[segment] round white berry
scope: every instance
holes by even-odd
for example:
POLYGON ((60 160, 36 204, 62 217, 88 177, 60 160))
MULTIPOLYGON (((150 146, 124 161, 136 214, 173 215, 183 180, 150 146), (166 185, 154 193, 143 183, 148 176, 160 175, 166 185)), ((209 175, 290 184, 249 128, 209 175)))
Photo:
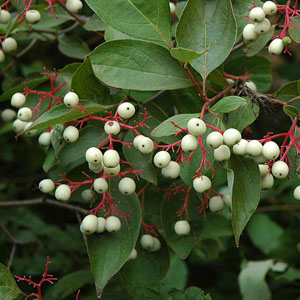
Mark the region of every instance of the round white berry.
POLYGON ((72 126, 68 126, 65 130, 64 129, 63 136, 66 142, 73 143, 77 141, 79 137, 79 131, 76 127, 72 126))
POLYGON ((106 167, 111 168, 115 168, 120 162, 120 158, 119 153, 115 150, 111 149, 107 149, 103 156, 103 163, 106 167))
POLYGON ((93 200, 94 198, 94 193, 89 189, 85 189, 81 192, 81 196, 84 201, 89 202, 93 200))
POLYGON ((105 229, 109 232, 116 232, 120 230, 121 228, 121 222, 118 217, 113 216, 111 216, 107 218, 105 224, 105 229))
POLYGON ((1 114, 1 119, 5 122, 9 122, 13 121, 16 117, 16 112, 12 109, 7 108, 9 109, 4 109, 1 114))
POLYGON ((170 154, 166 151, 160 151, 156 153, 153 160, 155 166, 159 168, 164 168, 168 166, 171 160, 171 158, 170 154))
POLYGON ((241 134, 237 129, 233 128, 230 128, 224 131, 223 137, 224 143, 230 146, 239 143, 242 137, 241 138, 241 134))
POLYGON ((256 84, 252 81, 249 80, 245 82, 245 85, 250 89, 254 91, 257 91, 257 87, 256 84))
POLYGON ((151 139, 147 137, 143 137, 142 140, 141 138, 138 144, 138 149, 141 153, 148 154, 152 152, 154 148, 154 144, 152 140, 151 139))
POLYGON ((134 248, 128 258, 128 260, 135 260, 137 257, 137 252, 135 248, 134 248))
POLYGON ((210 179, 207 176, 203 175, 199 177, 196 177, 193 181, 193 186, 196 191, 200 193, 202 193, 210 189, 212 184, 210 179))
POLYGON ((268 142, 263 145, 263 147, 262 152, 263 156, 270 160, 274 160, 275 159, 279 156, 280 152, 280 148, 279 147, 275 142, 271 141, 268 142))
POLYGON ((232 152, 236 155, 241 155, 243 156, 247 154, 246 148, 247 148, 248 141, 244 139, 241 139, 240 142, 233 146, 232 152))
POLYGON ((198 145, 198 141, 196 137, 190 134, 183 136, 181 143, 181 147, 184 152, 192 151, 196 150, 198 145))
POLYGON ((51 136, 50 132, 43 132, 40 136, 39 135, 38 142, 41 146, 45 146, 45 147, 50 145, 51 143, 51 136))
POLYGON ((2 24, 6 24, 10 21, 11 17, 11 16, 10 12, 4 9, 0 9, 0 23, 2 24))
POLYGON ((250 19, 256 22, 260 22, 264 20, 265 16, 265 13, 263 9, 259 7, 255 7, 252 9, 251 10, 249 14, 250 19))
POLYGON ((272 174, 268 174, 263 177, 261 177, 261 189, 268 189, 272 188, 272 187, 274 183, 274 176, 273 178, 272 174))
POLYGON ((300 185, 298 185, 295 189, 293 194, 295 199, 298 200, 300 200, 300 185))
POLYGON ((120 106, 119 104, 117 111, 120 117, 126 119, 128 119, 132 117, 135 113, 135 107, 129 102, 123 102, 120 106))
POLYGON ((220 132, 216 131, 209 133, 206 139, 206 144, 212 148, 215 148, 213 149, 220 147, 223 143, 223 136, 220 132))
POLYGON ((138 135, 134 138, 133 143, 133 144, 136 149, 140 149, 139 148, 138 146, 142 138, 143 140, 144 136, 142 135, 138 135))
POLYGON ((81 1, 79 0, 67 0, 66 5, 66 7, 69 11, 73 13, 77 13, 82 9, 83 5, 81 1))
POLYGON ((35 24, 39 22, 41 18, 41 15, 39 11, 35 10, 31 10, 27 11, 27 12, 25 16, 27 22, 31 24, 35 24))
POLYGON ((141 238, 140 243, 143 249, 148 250, 146 251, 151 251, 153 249, 155 245, 155 241, 153 237, 152 236, 148 234, 143 234, 141 238))
POLYGON ((159 250, 160 250, 161 246, 161 244, 158 238, 154 237, 153 236, 154 242, 154 247, 149 251, 151 252, 155 252, 159 250))
POLYGON ((258 164, 263 164, 269 161, 267 158, 265 158, 261 153, 261 155, 253 157, 253 160, 258 164))
POLYGON ((250 140, 252 141, 248 142, 247 147, 246 149, 248 154, 252 156, 258 156, 262 154, 262 151, 263 147, 261 143, 259 141, 255 140, 250 140))
POLYGON ((79 98, 77 94, 73 92, 68 92, 64 97, 64 103, 67 107, 72 108, 76 106, 79 102, 79 98))
POLYGON ((210 211, 214 212, 218 212, 222 210, 224 207, 224 202, 222 198, 223 197, 217 196, 213 196, 209 201, 209 207, 210 211))
POLYGON ((13 128, 16 133, 19 133, 23 131, 25 127, 25 126, 27 123, 22 121, 18 119, 16 119, 13 123, 13 128))
POLYGON ((97 233, 101 233, 105 231, 105 225, 106 221, 105 218, 101 217, 96 218, 98 219, 98 223, 96 231, 97 233))
POLYGON ((54 182, 50 179, 43 179, 43 180, 39 182, 39 188, 42 193, 50 193, 54 191, 55 187, 55 186, 54 182))
POLYGON ((100 194, 101 194, 105 193, 108 189, 108 185, 107 181, 103 178, 96 178, 94 182, 94 186, 93 186, 95 191, 100 194))
MULTIPOLYGON (((31 130, 26 132, 25 134, 29 136, 35 136, 37 133, 37 129, 33 130, 31 130)), ((25 126, 24 127, 24 131, 30 128, 33 124, 33 122, 26 122, 25 126)))
POLYGON ((162 176, 170 179, 174 179, 178 177, 180 173, 180 165, 176 162, 171 160, 167 167, 162 168, 161 171, 162 176))
POLYGON ((102 163, 96 164, 94 164, 88 163, 88 166, 91 171, 97 174, 102 171, 103 171, 104 168, 102 163))
POLYGON ((198 118, 193 118, 189 120, 187 124, 187 128, 190 134, 194 135, 195 136, 202 136, 206 131, 206 126, 205 122, 198 118))
POLYGON ((268 50, 270 54, 276 55, 280 55, 284 49, 284 45, 281 39, 277 38, 278 39, 274 39, 269 45, 268 50))
POLYGON ((243 37, 244 39, 249 41, 253 41, 257 39, 257 34, 255 30, 255 25, 253 24, 248 24, 244 27, 243 32, 243 37))
POLYGON ((80 228, 83 233, 87 235, 90 235, 96 232, 98 225, 98 220, 97 216, 93 215, 87 215, 83 220, 81 224, 80 228))
POLYGON ((263 18, 265 19, 261 22, 255 23, 255 32, 258 34, 263 34, 267 33, 271 28, 271 24, 270 22, 267 18, 263 18))
POLYGON ((11 106, 18 108, 22 107, 25 103, 26 101, 26 97, 21 93, 18 92, 14 94, 13 95, 11 98, 11 106))
POLYGON ((169 5, 171 14, 174 14, 176 11, 176 7, 175 3, 171 2, 169 2, 169 5))
POLYGON ((230 150, 228 146, 224 145, 221 145, 221 146, 215 149, 214 150, 214 158, 218 161, 222 161, 229 160, 231 156, 230 150))
POLYGON ((176 233, 176 234, 181 235, 188 235, 190 232, 190 228, 191 230, 189 222, 185 220, 180 220, 175 223, 174 229, 176 233))
POLYGON ((17 48, 17 43, 15 39, 11 37, 7 37, 9 38, 4 39, 2 43, 2 47, 3 51, 7 53, 15 51, 17 48))
POLYGON ((4 62, 6 57, 4 52, 1 48, 0 51, 0 63, 3 63, 4 62))
POLYGON ((105 123, 104 128, 105 133, 109 135, 111 134, 112 135, 117 135, 119 133, 121 129, 119 123, 115 121, 109 121, 105 123))
POLYGON ((65 184, 62 184, 58 186, 55 191, 55 197, 57 200, 66 201, 70 199, 71 195, 71 190, 69 186, 65 184))
POLYGON ((225 204, 228 208, 232 209, 232 199, 230 195, 228 194, 226 194, 223 196, 223 200, 225 204))
POLYGON ((272 173, 274 177, 279 179, 283 179, 287 177, 289 172, 289 168, 287 164, 285 162, 281 161, 278 161, 274 163, 272 167, 272 173))
POLYGON ((27 107, 24 107, 19 109, 17 115, 18 119, 20 119, 20 120, 25 122, 30 120, 32 117, 32 111, 31 109, 27 107))
POLYGON ((266 1, 263 5, 263 9, 266 15, 272 15, 276 14, 277 10, 277 5, 272 1, 266 1))
POLYGON ((85 157, 88 163, 93 164, 99 165, 102 162, 103 156, 102 152, 97 148, 96 147, 92 147, 88 149, 85 154, 85 157))
POLYGON ((117 166, 113 168, 109 168, 105 166, 104 167, 104 171, 106 174, 111 176, 116 175, 120 173, 120 165, 118 164, 117 166))
POLYGON ((118 188, 121 193, 125 195, 130 195, 134 193, 136 189, 136 184, 134 180, 128 177, 126 177, 121 179, 118 185, 118 188))
POLYGON ((269 172, 269 168, 268 165, 262 164, 257 165, 259 166, 260 176, 262 177, 266 176, 269 172))

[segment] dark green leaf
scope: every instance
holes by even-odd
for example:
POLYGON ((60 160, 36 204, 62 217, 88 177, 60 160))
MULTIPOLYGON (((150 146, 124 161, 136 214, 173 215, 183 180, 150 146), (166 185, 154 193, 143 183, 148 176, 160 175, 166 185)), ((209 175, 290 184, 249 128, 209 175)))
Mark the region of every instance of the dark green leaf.
POLYGON ((88 31, 105 31, 107 27, 107 25, 101 20, 97 14, 93 14, 83 26, 83 28, 87 30, 88 31))
POLYGON ((299 117, 299 113, 298 109, 294 106, 290 105, 284 105, 283 108, 284 113, 289 116, 292 117, 299 117))
POLYGON ((42 167, 44 171, 45 172, 47 173, 53 168, 59 164, 58 160, 55 155, 55 152, 53 148, 49 148, 48 152, 47 153, 42 167))
POLYGON ((197 58, 201 56, 209 50, 207 49, 205 50, 200 53, 193 50, 180 47, 176 48, 171 48, 170 51, 171 55, 176 59, 179 61, 183 62, 188 63, 197 58))
POLYGON ((72 78, 74 74, 78 69, 80 67, 80 63, 73 63, 66 65, 63 69, 59 70, 59 75, 63 77, 64 81, 66 81, 67 82, 69 87, 71 86, 72 78))
POLYGON ((120 88, 140 90, 148 90, 177 89, 187 87, 192 85, 191 81, 186 74, 184 70, 176 60, 172 58, 168 50, 156 44, 134 40, 116 40, 103 43, 91 53, 91 63, 96 76, 106 84, 115 87, 120 88))
POLYGON ((296 28, 291 25, 289 28, 289 35, 296 43, 300 43, 300 18, 297 16, 296 16, 291 19, 291 23, 297 27, 298 28, 296 28))
POLYGON ((89 54, 90 50, 88 45, 82 40, 77 36, 72 36, 60 35, 58 39, 58 48, 61 53, 69 57, 79 59, 83 59, 89 54))
POLYGON ((171 300, 212 300, 211 296, 209 294, 205 294, 205 292, 199 288, 197 287, 189 287, 185 292, 179 291, 175 291, 170 293, 169 295, 172 297, 171 300))
POLYGON ((244 106, 248 103, 247 102, 244 98, 236 96, 230 96, 226 97, 217 102, 213 107, 212 105, 211 111, 215 112, 224 113, 228 113, 234 111, 240 107, 244 106))

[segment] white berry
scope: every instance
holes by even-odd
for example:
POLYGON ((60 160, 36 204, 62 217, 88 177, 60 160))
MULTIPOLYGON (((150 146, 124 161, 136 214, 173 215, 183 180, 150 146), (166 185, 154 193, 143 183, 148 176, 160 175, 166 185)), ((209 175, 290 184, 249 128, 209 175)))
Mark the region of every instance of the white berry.
POLYGON ((119 133, 121 129, 119 123, 115 121, 109 121, 105 123, 104 128, 105 133, 109 135, 111 134, 112 135, 117 135, 119 133))
POLYGON ((287 164, 285 162, 281 161, 278 161, 274 163, 272 167, 272 173, 275 178, 279 179, 283 179, 287 177, 289 172, 289 168, 287 164))
POLYGON ((284 49, 284 45, 281 39, 277 38, 278 39, 274 39, 269 45, 268 50, 270 54, 276 55, 280 55, 284 49))
POLYGON ((81 192, 81 196, 84 201, 89 202, 93 200, 94 199, 94 195, 92 191, 90 189, 86 189, 81 192))
POLYGON ((99 220, 97 220, 98 222, 96 232, 99 233, 101 233, 105 231, 105 225, 106 221, 105 218, 101 217, 96 218, 99 220))
POLYGON ((12 109, 7 108, 9 109, 4 109, 1 114, 1 117, 3 121, 7 123, 8 122, 9 122, 13 121, 16 117, 16 112, 12 109))
POLYGON ((128 258, 128 260, 135 260, 137 257, 137 252, 135 248, 134 248, 128 258))
POLYGON ((135 113, 135 107, 129 102, 124 102, 118 107, 117 111, 118 113, 121 118, 128 119, 132 117, 135 113))
POLYGON ((27 22, 31 24, 35 24, 39 22, 41 18, 41 15, 39 11, 35 10, 31 10, 27 11, 27 12, 25 16, 27 22))
POLYGON ((70 199, 71 195, 71 190, 69 186, 65 184, 62 184, 58 186, 55 191, 55 197, 57 200, 66 201, 70 199))
POLYGON ((96 147, 92 147, 88 149, 85 154, 85 157, 88 163, 93 164, 99 165, 102 162, 103 156, 102 152, 97 148, 96 147))
POLYGON ((151 251, 153 249, 155 245, 155 241, 153 237, 152 236, 148 234, 143 234, 141 238, 140 243, 143 249, 148 250, 146 251, 151 251))
POLYGON ((269 172, 269 168, 268 165, 262 164, 257 165, 259 166, 260 176, 262 177, 266 176, 269 172))
POLYGON ((230 195, 228 194, 227 194, 223 196, 223 200, 225 204, 228 208, 232 209, 232 199, 230 195))
POLYGON ((160 151, 156 153, 153 159, 154 165, 159 168, 163 168, 168 166, 171 160, 171 158, 170 154, 166 151, 160 151))
POLYGON ((269 161, 267 158, 265 158, 261 153, 259 156, 255 156, 253 157, 254 161, 258 164, 263 164, 269 161))
POLYGON ((134 147, 137 149, 139 149, 139 147, 138 147, 141 140, 142 139, 145 137, 142 135, 138 135, 134 138, 133 143, 134 147))
POLYGON ((9 38, 4 39, 2 43, 2 47, 3 51, 7 53, 15 51, 17 48, 17 43, 15 39, 11 37, 7 37, 9 38))
POLYGON ((51 136, 50 132, 43 132, 40 136, 39 135, 38 142, 41 146, 45 146, 45 147, 50 145, 51 143, 51 136))
POLYGON ((6 24, 10 21, 11 17, 11 16, 10 12, 4 9, 0 9, 0 23, 2 24, 6 24))
POLYGON ((77 13, 82 9, 83 5, 81 1, 79 0, 67 0, 66 5, 66 7, 69 11, 73 13, 77 13))
POLYGON ((111 176, 116 175, 120 173, 120 165, 118 164, 117 166, 113 168, 109 168, 105 166, 104 167, 104 171, 106 174, 111 176))
POLYGON ((104 168, 102 163, 94 164, 88 163, 88 166, 91 171, 97 174, 102 171, 103 171, 104 168))
POLYGON ((64 97, 64 103, 67 107, 72 108, 76 106, 79 102, 79 98, 77 94, 73 92, 68 92, 64 97))
POLYGON ((19 120, 26 122, 24 121, 29 121, 32 117, 32 111, 31 109, 27 107, 24 107, 19 109, 17 115, 19 120))
POLYGON ((193 181, 193 186, 196 191, 200 193, 202 193, 210 189, 212 184, 211 185, 211 181, 207 176, 203 175, 199 177, 196 177, 193 181))
POLYGON ((263 5, 263 9, 266 15, 272 15, 276 14, 277 10, 277 5, 272 1, 266 1, 263 5))
POLYGON ((116 232, 120 230, 121 228, 121 222, 118 217, 113 216, 111 216, 107 218, 105 224, 105 229, 109 232, 116 232))
POLYGON ((255 32, 258 34, 263 34, 267 33, 271 28, 271 24, 270 22, 267 18, 263 18, 265 19, 261 22, 255 23, 255 32))
POLYGON ((252 141, 248 142, 247 147, 246 149, 248 154, 252 156, 258 156, 262 154, 262 151, 263 147, 261 143, 259 141, 255 140, 250 140, 252 141))
POLYGON ((255 25, 253 24, 248 24, 244 27, 243 32, 243 37, 244 39, 249 41, 253 41, 257 39, 257 34, 255 30, 255 25))
POLYGON ((79 137, 79 131, 76 127, 72 126, 68 126, 65 130, 64 129, 63 136, 66 142, 73 143, 77 141, 79 137))
POLYGON ((263 156, 270 160, 274 160, 275 159, 279 156, 280 152, 280 148, 279 147, 275 142, 271 141, 268 142, 263 145, 263 147, 262 152, 263 156))
POLYGON ((101 194, 105 193, 108 189, 108 185, 107 181, 103 178, 96 178, 94 182, 94 186, 93 186, 95 191, 100 194, 101 194))
POLYGON ((261 189, 268 189, 272 188, 272 187, 274 183, 274 178, 272 174, 269 174, 265 175, 265 176, 261 178, 261 189))
POLYGON ((154 252, 158 251, 161 247, 161 244, 158 238, 154 237, 153 236, 154 242, 154 246, 150 251, 150 252, 154 252))
MULTIPOLYGON (((33 130, 31 130, 26 132, 25 134, 29 136, 35 136, 37 132, 37 129, 33 130)), ((33 122, 26 122, 26 123, 24 127, 24 131, 30 128, 33 124, 33 122)))
POLYGON ((192 135, 188 134, 190 135, 185 135, 182 139, 181 143, 181 147, 184 152, 192 151, 196 150, 198 145, 198 141, 196 137, 192 135))
POLYGON ((209 201, 209 207, 210 211, 214 212, 218 212, 222 210, 224 207, 224 202, 222 198, 223 197, 217 196, 213 196, 209 201))
POLYGON ((169 5, 171 14, 174 14, 176 11, 176 7, 175 3, 171 2, 169 2, 169 5))
POLYGON ((259 7, 255 7, 252 9, 251 10, 249 14, 250 19, 256 22, 260 22, 264 20, 265 16, 265 13, 263 9, 259 7))
POLYGON ((256 84, 252 81, 249 80, 245 82, 245 85, 250 89, 254 91, 257 91, 257 87, 256 84))
POLYGON ((215 149, 214 150, 214 158, 218 161, 222 161, 229 160, 231 156, 230 150, 228 146, 224 145, 221 145, 221 146, 215 149))
POLYGON ((83 233, 87 235, 90 235, 96 232, 98 225, 98 220, 97 216, 93 215, 89 215, 85 217, 82 222, 80 228, 83 233))
POLYGON ((4 62, 6 57, 4 52, 1 48, 0 51, 0 63, 3 63, 4 62))
POLYGON ((39 184, 39 188, 42 193, 50 193, 54 191, 55 187, 55 186, 54 182, 50 179, 43 179, 39 184))
POLYGON ((154 148, 154 144, 152 140, 151 139, 147 137, 143 137, 142 140, 141 138, 138 144, 138 149, 141 153, 148 154, 152 152, 154 148))
POLYGON ((189 120, 187 124, 187 128, 190 134, 194 135, 195 136, 202 136, 206 131, 206 126, 205 122, 198 118, 193 118, 189 120))
POLYGON ((176 162, 171 160, 167 167, 162 168, 161 170, 162 176, 163 176, 170 179, 174 179, 178 177, 180 173, 180 165, 176 162))
POLYGON ((134 193, 136 188, 136 184, 134 180, 128 177, 124 177, 126 178, 121 179, 118 185, 118 188, 121 193, 125 195, 130 195, 134 193))
POLYGON ((188 221, 184 220, 180 220, 175 223, 174 229, 176 233, 176 234, 181 235, 188 235, 190 232, 190 225, 188 221))
POLYGON ((111 168, 115 168, 120 162, 120 158, 119 154, 116 150, 110 149, 108 151, 107 149, 103 156, 103 163, 106 167, 111 168))
POLYGON ((298 200, 300 200, 300 185, 298 185, 295 189, 293 194, 295 199, 298 200))
POLYGON ((18 108, 22 107, 25 103, 26 101, 26 97, 21 93, 18 92, 14 94, 13 95, 11 98, 11 106, 18 108))
POLYGON ((209 133, 206 139, 206 144, 212 148, 215 148, 213 149, 220 147, 223 143, 223 136, 220 132, 216 131, 209 133))
POLYGON ((243 156, 247 154, 246 148, 247 148, 248 141, 244 139, 241 139, 240 142, 233 146, 232 151, 235 155, 239 155, 243 156))
POLYGON ((25 126, 27 123, 22 121, 18 119, 16 119, 13 123, 13 128, 16 133, 19 133, 23 131, 25 127, 25 126))
POLYGON ((229 146, 237 144, 241 139, 241 134, 237 129, 233 128, 226 129, 223 135, 223 139, 225 144, 229 145, 229 146))

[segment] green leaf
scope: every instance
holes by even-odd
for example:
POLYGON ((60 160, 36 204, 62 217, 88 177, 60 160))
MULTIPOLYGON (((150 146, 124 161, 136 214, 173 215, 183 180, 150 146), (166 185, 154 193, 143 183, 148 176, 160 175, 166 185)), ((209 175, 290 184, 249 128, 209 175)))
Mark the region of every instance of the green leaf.
POLYGON ((61 53, 69 57, 79 59, 83 59, 89 54, 90 50, 88 45, 82 40, 78 36, 72 35, 67 35, 69 36, 63 35, 59 35, 58 40, 58 48, 61 53))
POLYGON ((190 0, 186 5, 178 24, 176 32, 176 38, 179 47, 186 48, 201 52, 208 48, 210 43, 214 42, 210 50, 200 57, 192 61, 191 64, 196 71, 198 71, 204 79, 227 58, 231 51, 234 45, 237 31, 236 24, 230 0, 212 0, 208 1, 202 0, 190 0))
POLYGON ((197 287, 192 287, 194 286, 190 287, 184 292, 182 291, 175 291, 170 293, 169 295, 171 296, 171 300, 212 300, 211 296, 209 294, 205 294, 205 292, 199 288, 197 287))
POLYGON ((174 135, 176 131, 180 131, 180 129, 174 127, 174 125, 170 122, 174 122, 177 125, 184 129, 187 129, 187 125, 188 121, 192 118, 199 117, 201 113, 196 113, 198 114, 182 114, 176 115, 168 119, 163 122, 158 126, 152 130, 151 135, 155 137, 161 137, 174 135))
POLYGON ((209 50, 210 49, 205 49, 205 50, 201 52, 197 52, 193 50, 180 47, 176 47, 178 48, 172 48, 171 47, 170 52, 172 56, 173 57, 179 61, 183 62, 188 63, 197 58, 201 56, 209 50))
POLYGON ((259 203, 261 190, 260 185, 260 175, 258 166, 252 159, 248 158, 243 158, 232 155, 229 161, 229 169, 227 173, 228 185, 229 189, 232 199, 232 225, 236 243, 237 247, 239 244, 240 236, 253 213, 254 213, 259 203))
POLYGON ((10 300, 15 299, 18 295, 22 293, 18 286, 17 285, 15 280, 13 276, 9 270, 4 265, 0 263, 0 299, 10 300))
POLYGON ((66 81, 68 84, 68 88, 70 88, 72 80, 72 78, 74 74, 78 69, 81 65, 80 63, 73 63, 66 65, 64 68, 59 70, 59 75, 63 77, 64 81, 66 81))
POLYGON ((117 188, 117 180, 112 180, 111 184, 112 190, 111 194, 112 200, 118 202, 118 210, 119 210, 130 215, 127 219, 127 223, 123 218, 120 218, 122 224, 121 231, 114 233, 110 233, 106 232, 89 236, 87 241, 88 251, 92 272, 94 276, 98 297, 102 294, 103 289, 112 276, 116 274, 125 263, 133 249, 137 240, 141 222, 141 209, 139 200, 135 194, 129 196, 125 196, 120 193, 117 188))
POLYGON ((290 105, 284 105, 283 108, 284 113, 288 116, 293 117, 299 117, 299 113, 298 109, 294 106, 290 105))
POLYGON ((136 0, 116 0, 112 1, 100 0, 87 0, 86 2, 105 23, 126 34, 135 38, 154 42, 166 46, 171 42, 171 27, 169 5, 169 0, 159 0, 161 1, 151 0, 144 1, 136 0))
POLYGON ((114 40, 127 39, 135 39, 117 30, 110 26, 107 26, 107 29, 105 31, 105 40, 108 41, 114 40))
POLYGON ((52 169, 59 164, 58 159, 56 157, 55 152, 53 148, 49 148, 49 150, 48 150, 43 164, 42 167, 44 171, 45 172, 47 173, 52 169))
POLYGON ((273 260, 267 260, 263 261, 249 261, 246 266, 241 272, 238 279, 239 285, 243 300, 247 300, 260 299, 267 300, 271 299, 271 294, 265 279, 266 274, 273 265, 273 260))
POLYGON ((187 208, 189 219, 184 213, 183 215, 184 219, 187 218, 191 226, 191 230, 189 234, 185 236, 181 236, 176 234, 174 230, 174 225, 179 219, 176 215, 178 211, 182 208, 184 203, 181 195, 177 195, 173 197, 170 200, 164 199, 162 203, 161 210, 161 217, 162 225, 168 244, 174 251, 178 256, 182 258, 186 258, 199 240, 203 227, 203 216, 199 212, 197 208, 201 202, 197 194, 192 190, 189 196, 187 208))
POLYGON ((134 40, 114 40, 102 44, 91 53, 91 61, 94 73, 98 78, 106 84, 115 87, 120 88, 140 90, 146 90, 177 89, 187 87, 192 85, 191 81, 184 70, 176 60, 172 58, 168 50, 163 47, 152 43, 134 40))
POLYGON ((223 98, 214 105, 211 109, 211 111, 215 112, 224 113, 228 113, 234 111, 240 107, 247 105, 247 101, 244 98, 236 96, 230 96, 223 98))
POLYGON ((107 27, 107 25, 101 20, 97 14, 93 14, 83 26, 84 29, 88 31, 105 31, 107 27))
MULTIPOLYGON (((87 115, 79 108, 71 110, 63 104, 53 107, 53 108, 46 112, 37 120, 33 124, 27 131, 34 129, 45 128, 49 126, 53 126, 57 124, 61 124, 70 121, 85 117, 87 115)), ((102 111, 108 108, 107 106, 103 106, 95 103, 84 100, 80 100, 81 105, 91 114, 102 111)))
POLYGON ((294 16, 296 17, 291 18, 291 23, 297 27, 298 28, 296 28, 292 26, 289 27, 289 35, 296 43, 300 43, 300 18, 298 16, 294 16))

